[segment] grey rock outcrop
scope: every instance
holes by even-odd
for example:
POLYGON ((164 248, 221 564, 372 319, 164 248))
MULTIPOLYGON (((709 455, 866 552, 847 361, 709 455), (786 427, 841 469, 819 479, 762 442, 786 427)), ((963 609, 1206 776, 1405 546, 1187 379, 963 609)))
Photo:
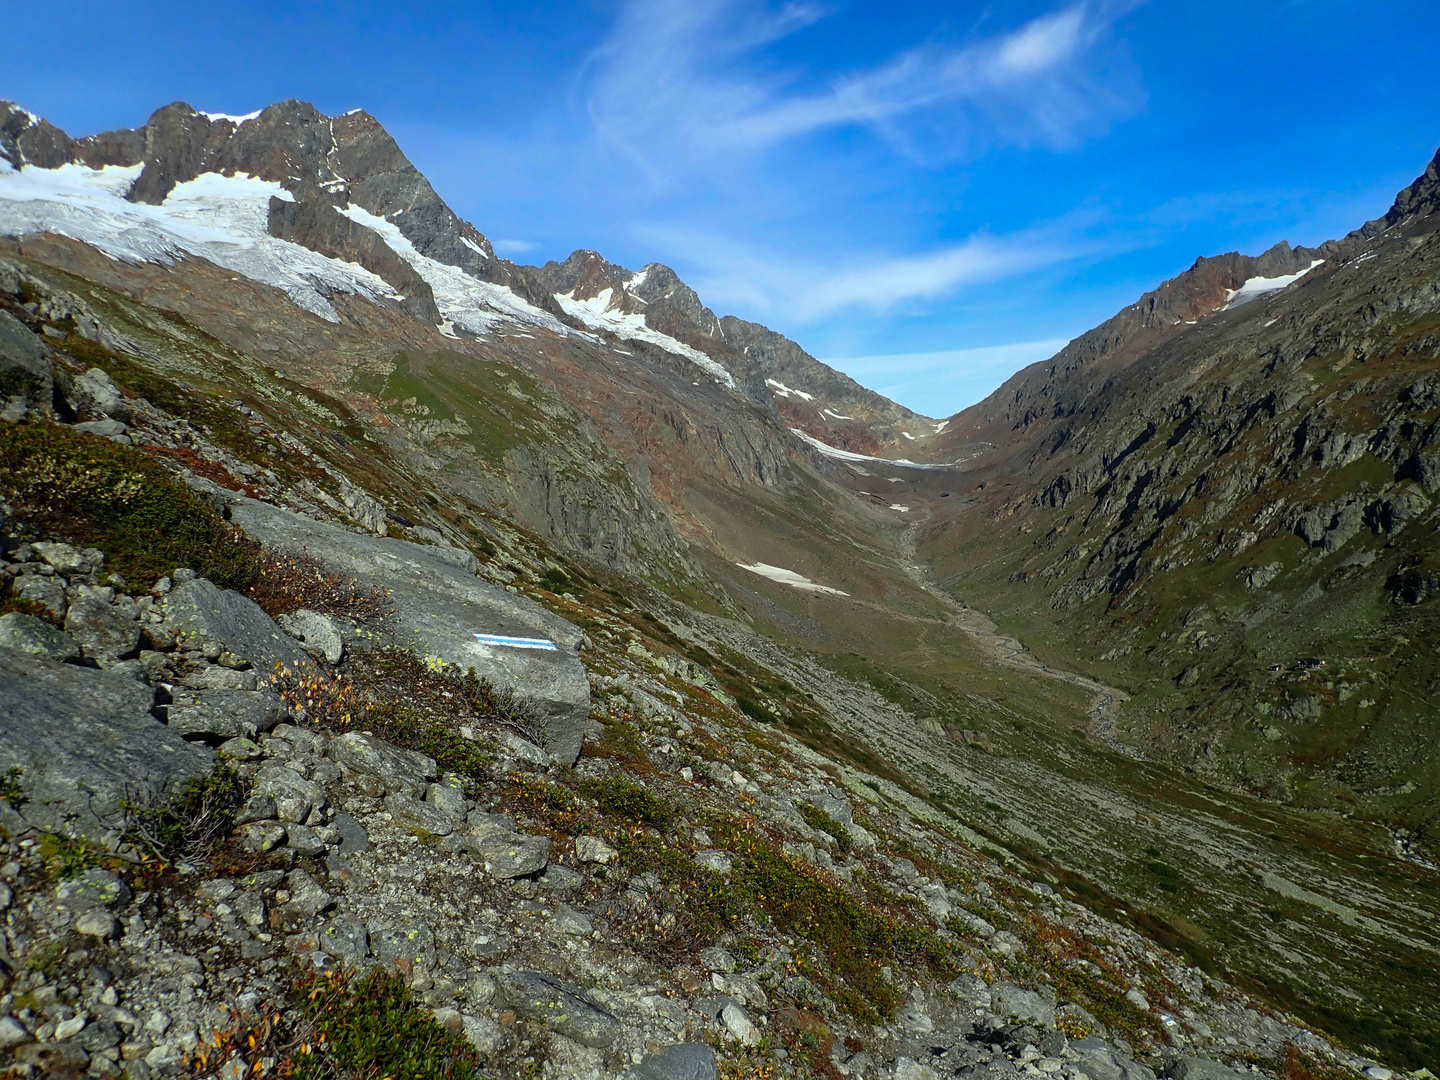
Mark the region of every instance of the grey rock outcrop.
POLYGON ((695 1043, 684 1043, 666 1047, 662 1050, 648 1055, 626 1074, 628 1080, 717 1080, 719 1073, 714 1051, 708 1046, 695 1043))
POLYGON ((279 665, 293 670, 313 666, 308 656, 254 601, 232 590, 222 590, 207 580, 199 578, 177 586, 165 597, 166 620, 176 632, 198 638, 218 641, 230 652, 246 659, 258 670, 267 674, 279 665))
POLYGON ((74 638, 42 619, 20 612, 10 612, 0 617, 0 648, 12 650, 57 661, 78 660, 82 651, 74 638))
POLYGON ((0 399, 17 398, 22 400, 26 408, 48 409, 52 400, 54 375, 53 366, 36 335, 7 311, 0 310, 0 399))
POLYGON ((589 684, 576 650, 583 636, 578 628, 529 600, 482 581, 459 565, 465 553, 391 538, 357 534, 332 525, 303 518, 258 501, 240 498, 231 507, 232 520, 272 551, 307 555, 329 569, 385 592, 394 610, 390 642, 465 669, 472 669, 502 689, 509 689, 536 717, 543 729, 545 747, 567 765, 578 758, 590 705, 589 684), (554 651, 479 644, 476 633, 545 639, 557 645, 554 651))
POLYGON ((620 1032, 620 1024, 616 1017, 590 1000, 583 992, 547 975, 532 970, 503 973, 498 980, 497 1000, 502 1000, 521 1017, 548 1025, 554 1031, 588 1047, 603 1048, 613 1045, 620 1032))
POLYGON ((69 827, 98 838, 122 823, 122 801, 147 796, 160 799, 171 797, 186 780, 205 775, 212 765, 212 752, 172 733, 151 715, 154 691, 128 677, 0 650, 0 752, 0 771, 16 765, 23 770, 21 783, 26 797, 18 812, 35 827, 53 830, 69 827))

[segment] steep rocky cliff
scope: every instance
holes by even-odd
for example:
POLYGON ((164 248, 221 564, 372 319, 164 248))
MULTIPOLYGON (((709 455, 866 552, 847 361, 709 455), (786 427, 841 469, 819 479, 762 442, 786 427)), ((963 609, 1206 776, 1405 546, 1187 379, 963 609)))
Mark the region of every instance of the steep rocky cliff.
POLYGON ((1428 650, 1408 645, 1428 637, 1434 560, 1433 457, 1440 358, 1440 262, 1433 163, 1385 217, 1316 252, 1279 252, 1282 262, 1232 271, 1233 256, 1198 266, 1071 346, 1051 363, 1029 369, 954 422, 974 457, 966 509, 937 519, 927 545, 960 594, 1023 627, 1026 640, 1135 692, 1122 728, 1138 751, 1173 759, 1279 799, 1378 818, 1396 830, 1401 846, 1432 846, 1440 808, 1433 719, 1423 704, 1434 677, 1428 650), (1225 300, 1244 274, 1297 269, 1301 276, 1238 307, 1225 300))

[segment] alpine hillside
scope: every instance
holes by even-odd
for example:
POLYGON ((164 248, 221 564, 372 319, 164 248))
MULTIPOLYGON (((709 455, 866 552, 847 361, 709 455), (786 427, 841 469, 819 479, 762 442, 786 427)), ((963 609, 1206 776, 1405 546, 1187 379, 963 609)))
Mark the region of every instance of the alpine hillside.
POLYGON ((0 767, 1 1065, 21 1075, 352 1075, 933 1078, 1384 1080, 1440 1061, 1440 771, 1434 707, 1440 453, 1440 175, 1434 162, 1382 218, 1323 246, 1207 257, 953 418, 925 418, 864 388, 767 327, 715 312, 666 265, 627 270, 586 249, 536 268, 508 261, 451 209, 373 117, 284 102, 245 117, 164 106, 143 127, 74 138, 18 106, 0 102, 0 767))

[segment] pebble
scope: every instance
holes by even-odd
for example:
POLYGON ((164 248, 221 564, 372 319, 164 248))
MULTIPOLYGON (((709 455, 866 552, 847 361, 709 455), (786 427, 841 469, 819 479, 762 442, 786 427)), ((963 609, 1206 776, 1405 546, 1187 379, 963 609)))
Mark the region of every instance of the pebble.
POLYGON ((30 1037, 25 1028, 12 1017, 6 1016, 0 1019, 0 1048, 9 1048, 28 1041, 30 1037))
POLYGON ((582 862, 608 864, 618 856, 618 852, 612 847, 600 838, 592 836, 582 836, 577 838, 575 843, 576 855, 582 862))
POLYGON ((94 909, 80 914, 73 922, 73 927, 77 933, 105 940, 115 936, 119 925, 114 915, 104 909, 94 909))
POLYGON ((722 1021, 735 1039, 745 1046, 755 1046, 760 1042, 761 1036, 758 1029, 738 1006, 732 1003, 726 1005, 719 1015, 722 1021))

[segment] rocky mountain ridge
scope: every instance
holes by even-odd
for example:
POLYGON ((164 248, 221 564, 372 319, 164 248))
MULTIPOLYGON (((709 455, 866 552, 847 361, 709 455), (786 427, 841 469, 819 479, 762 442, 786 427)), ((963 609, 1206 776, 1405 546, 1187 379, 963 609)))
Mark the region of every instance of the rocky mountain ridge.
POLYGON ((212 117, 179 102, 157 111, 144 128, 109 132, 76 140, 24 110, 0 102, 0 155, 14 168, 56 169, 73 162, 91 169, 140 168, 123 197, 132 202, 162 205, 176 188, 208 174, 245 176, 279 185, 286 196, 270 197, 268 232, 326 257, 362 266, 390 286, 401 309, 431 325, 467 335, 486 330, 474 320, 451 322, 436 303, 433 284, 405 258, 407 245, 425 259, 509 291, 534 308, 573 328, 626 338, 636 334, 698 362, 707 373, 739 389, 749 400, 777 407, 791 425, 841 448, 866 453, 905 447, 908 438, 928 435, 933 424, 824 366, 782 335, 732 317, 719 320, 667 266, 652 264, 636 274, 611 265, 594 252, 576 252, 564 263, 528 268, 496 256, 486 237, 450 210, 375 119, 359 109, 334 119, 292 100, 243 118, 212 117), (369 217, 349 213, 352 204, 369 217), (399 235, 387 239, 387 224, 399 235))
POLYGON ((1424 637, 1433 560, 1432 476, 1440 273, 1436 258, 1435 162, 1384 217, 1311 254, 1325 258, 1285 288, 1199 320, 1143 328, 1133 308, 1085 339, 1065 363, 1029 370, 955 423, 977 442, 967 513, 991 526, 956 542, 962 522, 952 513, 936 524, 937 556, 966 594, 1020 612, 1086 610, 1072 625, 1105 628, 1082 647, 1089 671, 1137 692, 1127 729, 1135 745, 1276 798, 1344 807, 1387 820, 1402 850, 1435 827, 1437 789, 1428 749, 1435 735, 1427 714, 1406 707, 1406 688, 1430 685, 1428 658, 1379 643, 1424 637), (1386 692, 1363 694, 1358 710, 1349 697, 1361 681, 1386 692))

